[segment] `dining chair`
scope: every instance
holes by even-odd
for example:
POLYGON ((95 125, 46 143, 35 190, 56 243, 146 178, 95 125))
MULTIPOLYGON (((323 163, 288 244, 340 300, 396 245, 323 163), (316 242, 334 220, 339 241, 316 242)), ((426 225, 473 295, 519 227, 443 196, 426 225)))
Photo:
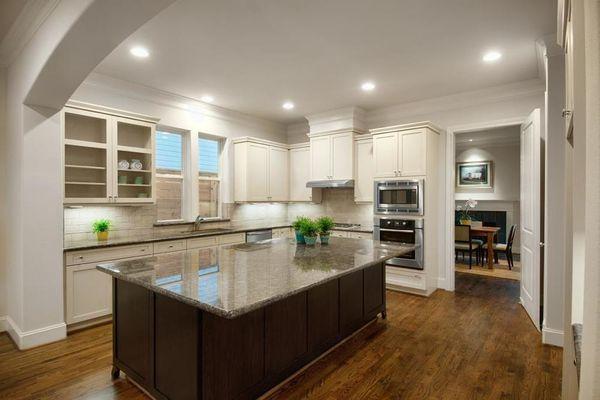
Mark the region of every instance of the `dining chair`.
POLYGON ((455 255, 458 259, 458 252, 461 252, 464 260, 464 253, 468 251, 469 257, 469 268, 472 269, 472 255, 474 251, 476 255, 476 263, 479 263, 480 253, 481 244, 474 242, 471 237, 471 225, 455 225, 455 255))
MULTIPOLYGON (((517 227, 516 225, 512 225, 509 231, 508 237, 506 243, 493 243, 494 259, 495 263, 500 262, 498 257, 499 253, 504 253, 507 260, 510 271, 514 266, 514 259, 512 249, 514 240, 516 233, 517 227)), ((487 244, 484 244, 482 248, 483 248, 483 254, 485 257, 487 250, 487 244)))

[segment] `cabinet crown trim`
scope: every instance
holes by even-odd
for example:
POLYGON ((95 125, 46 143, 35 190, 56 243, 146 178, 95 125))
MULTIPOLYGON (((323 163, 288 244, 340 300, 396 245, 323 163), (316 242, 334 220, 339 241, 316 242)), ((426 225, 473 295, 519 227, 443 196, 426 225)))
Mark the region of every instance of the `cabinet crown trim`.
POLYGON ((290 150, 305 149, 310 147, 310 142, 301 142, 303 143, 290 144, 289 147, 290 150))
POLYGON ((317 137, 328 136, 336 134, 345 133, 352 133, 356 135, 362 135, 367 133, 367 131, 361 129, 353 128, 341 128, 343 129, 339 129, 328 131, 315 133, 311 133, 307 134, 309 138, 313 138, 317 137))
POLYGON ((66 103, 66 107, 76 109, 96 112, 113 116, 124 117, 141 121, 149 122, 155 124, 159 122, 160 118, 152 116, 128 111, 95 104, 80 101, 70 100, 66 103))
POLYGON ((266 145, 269 146, 274 146, 286 149, 287 150, 289 149, 289 145, 284 143, 277 142, 253 137, 243 136, 245 137, 241 137, 233 139, 232 142, 233 144, 237 144, 249 142, 266 145))
POLYGON ((398 125, 376 128, 368 130, 373 135, 394 132, 410 130, 422 128, 426 128, 438 134, 442 133, 443 129, 440 128, 428 121, 420 121, 420 122, 398 125))

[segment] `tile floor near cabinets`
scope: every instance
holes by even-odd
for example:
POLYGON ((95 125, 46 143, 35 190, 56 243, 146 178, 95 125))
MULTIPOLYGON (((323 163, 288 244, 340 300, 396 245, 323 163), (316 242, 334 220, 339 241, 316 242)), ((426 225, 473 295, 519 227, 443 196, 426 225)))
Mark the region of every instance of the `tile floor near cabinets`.
MULTIPOLYGON (((518 302, 519 282, 461 273, 454 293, 438 290, 429 298, 387 291, 388 320, 374 323, 270 394, 267 399, 290 399, 303 398, 326 399, 497 399, 501 398, 560 399, 562 352, 560 348, 541 345, 541 337, 518 302)), ((83 398, 106 399, 146 399, 143 394, 123 377, 111 382, 110 373, 112 357, 112 326, 108 324, 71 334, 66 340, 21 352, 17 350, 6 334, 0 334, 0 399, 66 399, 83 398)))

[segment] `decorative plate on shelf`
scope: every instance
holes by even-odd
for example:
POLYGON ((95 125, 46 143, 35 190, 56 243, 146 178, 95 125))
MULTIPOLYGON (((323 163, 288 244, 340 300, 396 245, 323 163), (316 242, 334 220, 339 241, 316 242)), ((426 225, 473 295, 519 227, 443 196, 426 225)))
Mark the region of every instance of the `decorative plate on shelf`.
POLYGON ((132 159, 130 164, 130 168, 133 170, 141 170, 143 169, 143 165, 141 161, 137 159, 132 159))
POLYGON ((120 169, 129 169, 130 165, 128 161, 126 160, 120 160, 118 163, 119 170, 120 169))

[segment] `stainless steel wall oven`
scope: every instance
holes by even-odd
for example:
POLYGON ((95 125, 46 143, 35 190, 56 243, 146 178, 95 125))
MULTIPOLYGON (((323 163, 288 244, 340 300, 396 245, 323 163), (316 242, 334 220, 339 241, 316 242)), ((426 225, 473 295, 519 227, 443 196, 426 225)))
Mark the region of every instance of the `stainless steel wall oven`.
POLYGON ((424 248, 423 219, 402 219, 395 217, 380 217, 376 216, 374 219, 374 240, 393 242, 412 245, 416 246, 415 250, 400 257, 390 259, 386 263, 387 266, 424 270, 424 248))

